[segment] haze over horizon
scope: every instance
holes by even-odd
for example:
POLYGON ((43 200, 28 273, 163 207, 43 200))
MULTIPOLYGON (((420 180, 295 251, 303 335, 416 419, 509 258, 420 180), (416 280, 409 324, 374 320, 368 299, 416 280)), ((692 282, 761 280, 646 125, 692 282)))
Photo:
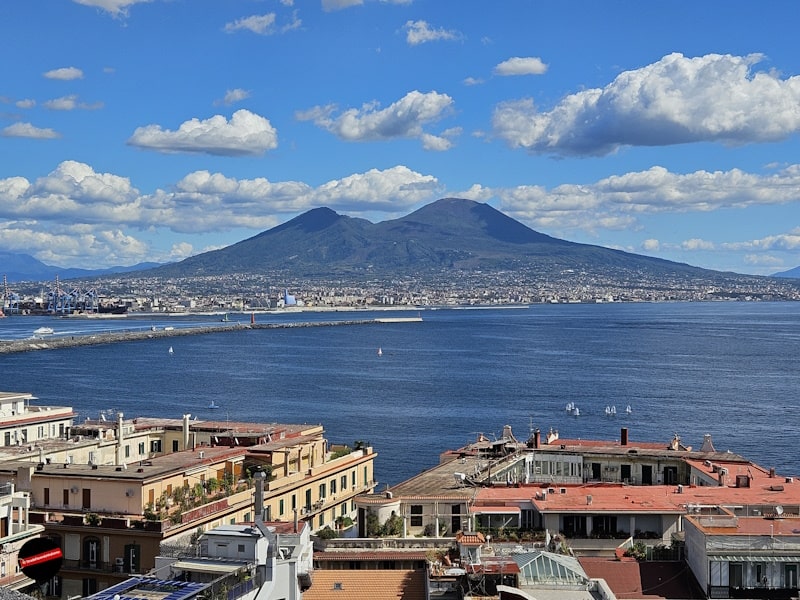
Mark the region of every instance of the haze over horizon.
POLYGON ((0 70, 0 250, 29 254, 53 266, 94 268, 176 260, 241 241, 318 206, 377 222, 398 217, 445 196, 483 201, 537 231, 560 239, 609 247, 711 269, 766 275, 800 266, 800 162, 800 80, 794 30, 800 6, 781 1, 770 11, 752 11, 752 3, 712 1, 695 6, 576 2, 549 3, 464 1, 457 5, 429 0, 228 0, 37 0, 8 2, 0 8, 0 33, 10 51, 0 70))

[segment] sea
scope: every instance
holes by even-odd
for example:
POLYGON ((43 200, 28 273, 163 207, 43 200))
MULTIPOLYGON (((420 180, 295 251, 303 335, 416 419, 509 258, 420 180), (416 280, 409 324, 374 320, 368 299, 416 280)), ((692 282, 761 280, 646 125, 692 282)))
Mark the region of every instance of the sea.
MULTIPOLYGON (((787 476, 800 476, 800 454, 796 448, 800 418, 800 302, 690 302, 667 303, 547 304, 506 308, 449 308, 406 311, 303 312, 258 314, 257 321, 293 324, 421 315, 421 322, 255 329, 0 355, 0 391, 31 392, 40 404, 73 406, 79 423, 88 418, 149 416, 275 423, 321 423, 331 444, 369 443, 377 453, 375 472, 381 490, 436 465, 442 452, 474 441, 478 436, 499 437, 507 424, 520 442, 528 439, 534 429, 557 431, 562 438, 617 440, 625 427, 630 441, 669 442, 676 434, 684 445, 699 448, 708 433, 717 451, 732 451, 787 476), (578 417, 565 410, 568 403, 580 408, 578 417), (607 416, 606 407, 615 407, 616 416, 607 416)), ((56 335, 87 335, 110 330, 219 325, 220 315, 130 316, 118 319, 86 319, 22 316, 0 319, 0 340, 27 338, 39 327, 51 327, 56 335)), ((229 319, 249 324, 250 314, 230 314, 229 319)))

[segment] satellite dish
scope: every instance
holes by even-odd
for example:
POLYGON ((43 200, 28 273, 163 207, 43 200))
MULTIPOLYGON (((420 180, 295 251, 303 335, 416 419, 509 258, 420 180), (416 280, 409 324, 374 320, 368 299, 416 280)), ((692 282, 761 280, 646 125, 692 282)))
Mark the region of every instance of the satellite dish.
POLYGON ((784 510, 782 506, 781 505, 777 505, 775 509, 776 514, 779 516, 783 514, 784 512, 784 510))

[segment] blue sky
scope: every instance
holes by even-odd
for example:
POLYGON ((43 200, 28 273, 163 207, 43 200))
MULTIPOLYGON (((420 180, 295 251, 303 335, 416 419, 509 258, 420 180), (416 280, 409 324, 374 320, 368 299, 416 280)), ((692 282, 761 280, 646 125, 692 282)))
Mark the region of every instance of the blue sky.
POLYGON ((795 28, 800 19, 798 2, 773 2, 763 11, 744 1, 685 2, 402 0, 9 0, 0 4, 0 250, 29 253, 48 264, 92 268, 176 259, 234 243, 319 206, 375 222, 395 218, 444 196, 484 201, 538 231, 564 239, 616 248, 718 270, 767 275, 800 265, 800 49, 795 28))

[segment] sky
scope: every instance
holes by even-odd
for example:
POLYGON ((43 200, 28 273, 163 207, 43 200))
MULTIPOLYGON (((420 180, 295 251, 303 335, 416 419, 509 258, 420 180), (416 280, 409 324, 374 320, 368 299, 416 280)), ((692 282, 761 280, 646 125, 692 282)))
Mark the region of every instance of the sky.
POLYGON ((459 197, 486 203, 544 234, 718 270, 764 275, 800 266, 800 45, 797 41, 800 2, 774 1, 767 11, 741 0, 695 2, 480 0, 3 0, 0 9, 0 250, 29 254, 52 266, 93 268, 173 261, 235 243, 320 206, 374 222, 400 217, 442 197, 459 197))

